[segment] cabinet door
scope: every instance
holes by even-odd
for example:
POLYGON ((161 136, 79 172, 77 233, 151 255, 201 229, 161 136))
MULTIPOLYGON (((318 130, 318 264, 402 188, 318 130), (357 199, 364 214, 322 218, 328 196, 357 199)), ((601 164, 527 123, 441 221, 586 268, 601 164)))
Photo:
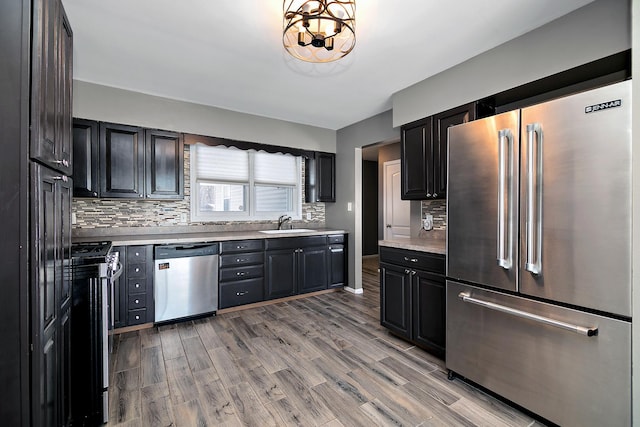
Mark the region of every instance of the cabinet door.
POLYGON ((144 166, 145 168, 143 129, 139 127, 105 123, 100 123, 100 197, 115 198, 144 198, 144 166))
POLYGON ((431 117, 408 125, 402 128, 401 149, 402 196, 403 200, 419 200, 432 198, 432 194, 434 190, 434 178, 432 157, 433 155, 433 149, 431 129, 431 117))
POLYGON ((282 250, 266 251, 266 260, 265 271, 266 275, 265 286, 266 286, 265 299, 271 299, 289 296, 296 294, 297 288, 296 262, 297 254, 296 249, 286 249, 282 250))
POLYGON ((68 328, 68 314, 71 303, 69 278, 64 269, 68 262, 70 250, 70 220, 71 184, 62 174, 33 162, 31 168, 32 184, 32 209, 33 213, 32 234, 33 245, 31 258, 34 264, 32 270, 33 276, 31 294, 33 334, 32 392, 33 412, 35 417, 34 424, 43 425, 60 425, 63 417, 69 416, 64 398, 64 391, 68 386, 68 354, 69 336, 61 328, 68 328))
POLYGON ((299 275, 299 281, 298 293, 303 293, 327 289, 328 264, 327 259, 327 246, 317 246, 315 247, 304 247, 298 250, 297 268, 299 275))
POLYGON ((183 161, 183 139, 182 134, 156 130, 145 130, 146 148, 146 197, 158 199, 183 199, 183 178, 184 174, 183 161))
POLYGON ((99 193, 99 146, 98 142, 99 138, 98 131, 99 125, 97 121, 78 119, 73 119, 73 178, 74 182, 73 193, 73 197, 98 197, 99 193))
POLYGON ((417 271, 413 278, 413 293, 412 297, 413 305, 413 317, 412 321, 413 331, 413 340, 428 351, 440 358, 444 358, 445 354, 446 304, 445 277, 443 276, 417 271))
POLYGON ((63 144, 63 134, 70 136, 70 129, 65 129, 71 124, 63 114, 70 112, 71 94, 65 92, 70 90, 71 76, 70 62, 65 65, 60 61, 70 61, 72 53, 70 49, 71 37, 69 24, 64 19, 64 13, 59 0, 42 0, 35 3, 33 21, 32 86, 33 98, 31 104, 31 131, 30 156, 66 174, 71 174, 70 140, 63 144))
POLYGON ((345 285, 345 250, 343 244, 332 244, 328 247, 329 253, 330 268, 329 270, 330 274, 329 287, 339 287, 345 285))
POLYGON ((329 153, 316 153, 316 173, 317 193, 316 200, 319 202, 335 202, 335 154, 329 153))
POLYGON ((448 128, 452 126, 468 122, 475 119, 475 103, 471 103, 436 115, 433 118, 434 139, 433 146, 434 180, 434 188, 432 194, 432 198, 445 199, 447 186, 447 156, 448 134, 448 128))
POLYGON ((381 263, 380 280, 380 314, 381 324, 400 336, 407 338, 411 338, 411 276, 406 269, 389 264, 385 264, 381 263))
POLYGON ((58 86, 59 107, 57 124, 59 128, 58 134, 59 138, 57 147, 58 153, 58 158, 63 159, 63 171, 69 175, 73 172, 72 106, 72 79, 73 57, 73 34, 70 25, 63 7, 60 4, 59 33, 60 31, 59 48, 59 66, 57 70, 59 88, 58 86), (65 166, 64 161, 68 161, 65 166))
POLYGON ((119 253, 119 258, 124 270, 120 277, 113 282, 111 291, 113 296, 113 306, 111 310, 111 313, 113 317, 113 321, 114 329, 120 328, 126 326, 126 306, 127 292, 126 261, 127 255, 125 246, 116 246, 111 250, 119 253))

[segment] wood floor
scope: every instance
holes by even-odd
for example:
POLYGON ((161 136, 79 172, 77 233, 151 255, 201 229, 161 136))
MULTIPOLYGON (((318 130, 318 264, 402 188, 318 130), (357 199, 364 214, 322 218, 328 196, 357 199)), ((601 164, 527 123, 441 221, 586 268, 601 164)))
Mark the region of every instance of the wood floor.
POLYGON ((443 362, 391 335, 379 325, 379 297, 377 263, 376 259, 363 262, 364 295, 356 295, 346 292, 338 292, 225 314, 210 318, 117 335, 111 362, 110 414, 108 426, 370 426, 374 425, 419 426, 523 426, 540 425, 536 421, 457 379, 448 381, 443 362))

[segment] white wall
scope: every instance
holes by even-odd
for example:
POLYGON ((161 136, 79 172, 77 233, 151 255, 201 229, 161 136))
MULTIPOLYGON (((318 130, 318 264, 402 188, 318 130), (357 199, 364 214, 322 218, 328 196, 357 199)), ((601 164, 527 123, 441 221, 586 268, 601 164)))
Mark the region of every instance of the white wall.
POLYGON ((299 148, 317 151, 336 152, 336 131, 327 129, 278 120, 150 95, 74 80, 73 91, 73 113, 75 117, 155 128, 273 145, 299 148))
POLYGON ((393 109, 393 125, 397 126, 444 111, 571 68, 631 48, 630 0, 597 0, 544 26, 532 31, 394 94, 392 99, 393 109))

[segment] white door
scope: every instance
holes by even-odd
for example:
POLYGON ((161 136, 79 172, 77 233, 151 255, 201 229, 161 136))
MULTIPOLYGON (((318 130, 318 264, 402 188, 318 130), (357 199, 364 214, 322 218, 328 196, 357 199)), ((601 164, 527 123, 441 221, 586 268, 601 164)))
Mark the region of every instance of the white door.
POLYGON ((410 238, 410 201, 401 200, 401 167, 400 160, 394 160, 383 163, 384 185, 383 195, 384 211, 384 239, 410 238))

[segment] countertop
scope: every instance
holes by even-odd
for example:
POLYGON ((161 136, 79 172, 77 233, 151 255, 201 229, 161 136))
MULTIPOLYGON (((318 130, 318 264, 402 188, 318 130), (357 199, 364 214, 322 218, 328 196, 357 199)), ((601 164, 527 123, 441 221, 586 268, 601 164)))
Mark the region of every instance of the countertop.
POLYGON ((300 231, 290 232, 286 230, 282 233, 263 233, 257 230, 239 231, 203 232, 199 231, 179 233, 146 233, 118 235, 113 235, 103 234, 92 236, 75 236, 72 243, 85 242, 111 241, 114 246, 160 244, 193 243, 198 243, 215 242, 237 240, 294 237, 337 234, 346 234, 345 230, 321 228, 308 231, 300 231))
POLYGON ((432 253, 446 255, 446 240, 440 239, 421 238, 415 237, 417 238, 409 238, 386 240, 381 240, 377 243, 381 246, 397 248, 432 253))

